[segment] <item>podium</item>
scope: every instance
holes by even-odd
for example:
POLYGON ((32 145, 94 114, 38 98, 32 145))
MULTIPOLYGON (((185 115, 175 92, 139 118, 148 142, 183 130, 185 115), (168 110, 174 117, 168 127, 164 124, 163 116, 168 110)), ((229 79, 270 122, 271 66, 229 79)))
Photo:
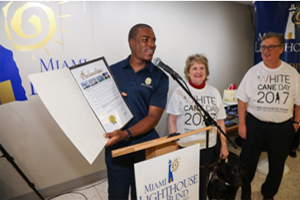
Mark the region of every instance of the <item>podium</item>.
POLYGON ((134 145, 119 149, 113 150, 112 153, 112 157, 116 157, 142 150, 146 150, 145 151, 146 160, 174 151, 178 149, 178 146, 176 142, 173 142, 181 138, 189 136, 200 132, 209 131, 213 127, 209 126, 207 127, 186 133, 170 137, 167 136, 152 140, 134 145))
POLYGON ((143 150, 145 150, 145 155, 146 161, 137 163, 135 165, 135 175, 137 196, 142 200, 158 198, 163 196, 167 199, 181 199, 186 198, 195 199, 199 198, 199 183, 200 177, 199 170, 200 156, 199 145, 193 145, 189 147, 181 149, 177 151, 175 150, 179 149, 176 141, 181 138, 186 137, 201 132, 206 132, 206 136, 212 127, 209 126, 204 128, 182 134, 174 134, 159 138, 134 145, 112 151, 112 157, 116 157, 132 153, 143 150), (187 181, 189 181, 189 184, 182 184, 187 181))

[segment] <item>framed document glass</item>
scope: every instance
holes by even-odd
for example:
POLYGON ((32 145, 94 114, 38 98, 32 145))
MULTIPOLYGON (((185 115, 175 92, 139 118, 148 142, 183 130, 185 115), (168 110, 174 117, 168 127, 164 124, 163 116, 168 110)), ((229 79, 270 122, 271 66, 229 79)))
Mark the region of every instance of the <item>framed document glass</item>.
POLYGON ((104 57, 101 57, 69 68, 78 85, 99 121, 106 132, 111 132, 117 129, 121 129, 133 118, 133 114, 121 95, 118 87, 115 81, 113 76, 110 71, 107 63, 104 57))

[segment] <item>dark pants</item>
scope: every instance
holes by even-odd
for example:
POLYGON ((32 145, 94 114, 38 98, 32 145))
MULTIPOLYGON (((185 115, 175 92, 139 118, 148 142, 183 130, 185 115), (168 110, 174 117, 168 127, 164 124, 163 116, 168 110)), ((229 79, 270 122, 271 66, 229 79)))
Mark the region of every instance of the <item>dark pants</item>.
POLYGON ((300 135, 300 127, 297 132, 295 134, 292 145, 291 150, 295 150, 299 147, 300 135))
POLYGON ((245 165, 245 175, 242 188, 242 195, 251 196, 251 183, 254 177, 257 165, 262 151, 265 150, 267 151, 269 166, 269 172, 264 183, 261 188, 261 192, 264 197, 273 198, 277 192, 281 182, 284 170, 285 161, 290 151, 291 145, 294 137, 295 131, 291 121, 286 121, 288 122, 278 124, 262 122, 250 114, 249 113, 246 117, 247 135, 246 139, 242 143, 242 151, 240 155, 240 159, 245 165))
POLYGON ((216 156, 216 148, 214 147, 210 147, 212 148, 208 148, 208 150, 204 149, 200 150, 200 174, 199 191, 199 198, 200 200, 204 200, 205 198, 204 193, 207 187, 209 173, 213 167, 213 166, 209 168, 207 175, 208 176, 205 176, 205 172, 206 156, 206 151, 208 151, 208 165, 212 165, 212 164, 217 162, 218 158, 218 156, 216 156))
POLYGON ((145 160, 145 151, 140 151, 122 156, 114 158, 112 158, 111 149, 106 148, 105 159, 107 167, 108 183, 108 192, 109 196, 108 197, 110 200, 115 199, 121 200, 122 199, 128 199, 129 193, 129 188, 131 188, 131 199, 137 199, 136 194, 135 178, 134 171, 134 164, 141 161, 145 160))

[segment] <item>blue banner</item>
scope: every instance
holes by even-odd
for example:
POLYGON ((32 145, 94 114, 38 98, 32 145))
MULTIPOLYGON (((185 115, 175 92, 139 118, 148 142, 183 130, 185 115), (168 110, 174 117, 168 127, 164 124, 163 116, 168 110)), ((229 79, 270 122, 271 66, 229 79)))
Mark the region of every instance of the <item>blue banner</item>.
POLYGON ((22 85, 22 81, 20 76, 19 74, 19 70, 14 60, 13 59, 13 52, 5 48, 0 44, 0 92, 1 90, 0 97, 0 105, 6 103, 14 101, 20 101, 27 100, 27 98, 25 94, 25 91, 22 85))
POLYGON ((281 56, 282 60, 288 63, 295 68, 300 73, 300 1, 257 1, 254 3, 255 13, 255 44, 254 63, 256 64, 262 60, 261 55, 260 49, 261 39, 265 33, 269 32, 273 32, 282 33, 285 38, 285 44, 284 51, 281 56))

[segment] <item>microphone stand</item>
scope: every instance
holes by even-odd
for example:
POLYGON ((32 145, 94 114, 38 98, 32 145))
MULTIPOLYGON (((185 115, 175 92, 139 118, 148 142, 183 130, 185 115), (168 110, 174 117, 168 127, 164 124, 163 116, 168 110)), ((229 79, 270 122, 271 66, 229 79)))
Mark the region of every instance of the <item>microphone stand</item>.
POLYGON ((4 157, 9 161, 22 177, 33 191, 38 195, 41 200, 42 200, 46 199, 37 191, 39 190, 36 190, 35 185, 29 181, 29 180, 17 165, 14 161, 14 158, 10 156, 10 155, 4 148, 0 143, 0 149, 3 154, 0 158, 3 157, 4 157))
MULTIPOLYGON (((198 111, 203 118, 206 126, 215 126, 226 138, 232 146, 236 149, 238 149, 237 148, 236 144, 232 142, 232 141, 224 132, 218 125, 216 122, 210 115, 199 103, 193 96, 189 90, 180 82, 180 80, 184 80, 174 71, 175 72, 171 73, 167 71, 171 76, 184 90, 191 98, 195 103, 198 111)), ((208 159, 208 150, 207 152, 209 141, 209 130, 207 130, 206 133, 206 147, 205 170, 205 178, 206 182, 204 194, 205 200, 207 196, 207 194, 208 168, 209 168, 208 159)))

